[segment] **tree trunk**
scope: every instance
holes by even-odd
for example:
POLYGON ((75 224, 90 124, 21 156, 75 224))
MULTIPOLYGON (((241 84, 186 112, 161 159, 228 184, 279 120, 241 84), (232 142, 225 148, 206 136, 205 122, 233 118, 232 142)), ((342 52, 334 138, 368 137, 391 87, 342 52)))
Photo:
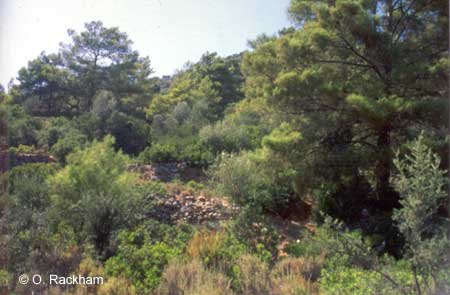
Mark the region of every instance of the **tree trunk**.
POLYGON ((396 206, 398 199, 395 193, 392 189, 390 183, 391 170, 392 166, 393 158, 391 148, 391 132, 390 127, 385 126, 379 129, 377 133, 377 149, 379 153, 378 158, 375 169, 376 183, 376 199, 377 207, 381 209, 389 210, 396 206))

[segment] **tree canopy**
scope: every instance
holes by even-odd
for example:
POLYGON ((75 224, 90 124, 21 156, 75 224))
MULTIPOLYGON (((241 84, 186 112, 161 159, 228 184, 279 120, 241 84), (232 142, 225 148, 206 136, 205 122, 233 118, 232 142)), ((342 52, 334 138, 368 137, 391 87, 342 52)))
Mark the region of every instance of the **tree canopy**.
POLYGON ((246 92, 248 97, 263 97, 286 116, 286 120, 304 135, 303 144, 297 146, 300 155, 291 152, 287 156, 300 163, 299 169, 313 169, 338 170, 334 173, 324 173, 333 179, 358 175, 362 170, 373 169, 370 177, 376 183, 373 198, 380 207, 391 208, 397 204, 397 197, 391 188, 390 177, 392 169, 392 149, 397 146, 399 139, 414 136, 414 126, 427 126, 442 131, 447 113, 448 77, 447 39, 441 37, 448 35, 448 12, 443 1, 346 1, 310 1, 296 0, 291 3, 289 13, 296 25, 296 30, 259 45, 254 51, 244 56, 243 68, 246 75, 246 92), (311 157, 303 156, 310 153, 311 157))

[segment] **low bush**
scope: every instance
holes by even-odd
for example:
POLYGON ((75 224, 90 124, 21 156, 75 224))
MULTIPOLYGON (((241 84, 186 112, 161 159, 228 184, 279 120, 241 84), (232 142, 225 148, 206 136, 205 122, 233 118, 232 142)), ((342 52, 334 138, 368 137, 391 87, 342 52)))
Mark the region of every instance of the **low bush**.
POLYGON ((328 294, 374 295, 379 294, 395 295, 402 294, 412 294, 405 290, 412 290, 414 287, 413 273, 405 267, 396 267, 386 266, 382 273, 369 269, 365 269, 357 267, 346 266, 330 263, 322 270, 320 282, 321 290, 328 294), (394 281, 386 280, 385 274, 394 280, 394 281))
POLYGON ((304 294, 311 295, 319 294, 319 285, 317 281, 320 275, 321 261, 312 260, 307 258, 301 258, 293 259, 287 258, 279 261, 271 270, 268 264, 255 255, 249 255, 247 254, 240 257, 234 269, 234 279, 235 281, 233 285, 238 294, 249 295, 257 295, 261 294, 274 295, 300 295, 304 294))
POLYGON ((105 268, 107 274, 115 277, 122 276, 131 281, 137 292, 141 294, 146 294, 153 290, 158 284, 164 268, 169 261, 177 256, 181 253, 181 249, 175 248, 164 242, 153 242, 151 238, 146 234, 138 231, 132 232, 122 232, 119 236, 119 247, 116 255, 106 261, 105 268))
POLYGON ((193 259, 198 259, 203 262, 205 266, 224 270, 226 273, 230 274, 232 267, 240 256, 247 252, 246 246, 238 241, 236 238, 225 231, 200 231, 196 233, 188 243, 186 250, 186 254, 193 259))
POLYGON ((208 295, 212 294, 221 295, 231 295, 233 293, 230 287, 230 280, 222 274, 218 272, 207 271, 199 260, 193 260, 189 262, 184 262, 173 260, 166 268, 162 277, 160 286, 157 290, 156 294, 161 295, 208 295))
POLYGON ((277 228, 273 224, 270 218, 260 213, 260 210, 253 210, 255 209, 248 206, 241 209, 241 211, 235 219, 227 225, 239 241, 247 246, 250 252, 254 254, 264 261, 267 262, 272 262, 276 259, 279 252, 277 246, 281 240, 281 236, 277 228))
POLYGON ((234 276, 236 279, 236 287, 239 291, 239 294, 248 295, 271 295, 272 283, 270 278, 270 274, 269 269, 267 264, 257 257, 248 254, 240 257, 237 262, 236 266, 234 268, 234 276))
POLYGON ((148 147, 141 152, 139 156, 139 160, 144 163, 160 162, 164 162, 175 161, 179 159, 179 153, 175 145, 167 144, 161 144, 157 143, 149 147, 148 147))
POLYGON ((315 258, 305 257, 298 258, 287 258, 283 259, 276 264, 274 268, 273 273, 275 277, 280 277, 293 275, 302 276, 305 280, 314 282, 318 281, 324 261, 322 257, 315 258))
POLYGON ((247 205, 253 208, 260 208, 267 212, 276 213, 285 209, 298 198, 293 190, 291 176, 292 170, 288 169, 280 162, 273 158, 264 150, 260 150, 256 152, 246 152, 239 154, 223 154, 209 170, 209 174, 218 191, 232 198, 238 205, 243 206, 247 205))

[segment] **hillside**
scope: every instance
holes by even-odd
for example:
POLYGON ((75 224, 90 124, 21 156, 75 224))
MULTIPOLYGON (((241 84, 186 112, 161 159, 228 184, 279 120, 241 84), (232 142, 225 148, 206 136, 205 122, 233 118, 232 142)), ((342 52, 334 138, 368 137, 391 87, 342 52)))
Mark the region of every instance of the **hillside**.
POLYGON ((449 78, 448 39, 448 9, 446 1, 382 0, 291 0, 288 13, 293 25, 272 35, 263 34, 250 41, 248 50, 227 56, 206 52, 196 62, 188 62, 172 76, 155 77, 150 57, 140 55, 127 33, 98 21, 86 22, 82 31, 69 30, 69 43, 61 43, 58 52, 42 53, 18 71, 16 82, 0 88, 2 199, 1 205, 2 237, 0 280, 1 294, 152 294, 181 295, 240 294, 244 295, 347 294, 437 295, 450 294, 448 166, 448 84, 449 78), (103 284, 48 284, 51 275, 67 278, 74 276, 104 278, 103 284), (24 275, 30 278, 39 273, 47 284, 23 283, 24 275))

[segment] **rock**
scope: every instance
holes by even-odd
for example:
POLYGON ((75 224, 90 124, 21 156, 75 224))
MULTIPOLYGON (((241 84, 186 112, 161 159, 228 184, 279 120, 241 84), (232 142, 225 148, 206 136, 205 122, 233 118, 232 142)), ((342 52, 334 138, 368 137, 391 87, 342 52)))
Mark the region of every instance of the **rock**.
MULTIPOLYGON (((218 220, 222 220, 231 215, 222 212, 230 212, 233 207, 232 205, 224 201, 220 198, 208 198, 202 195, 197 196, 187 189, 178 193, 174 193, 161 199, 160 206, 155 211, 153 216, 175 223, 182 220, 192 223, 198 224, 210 222, 217 222, 218 220)), ((134 165, 131 169, 137 169, 134 165)))

